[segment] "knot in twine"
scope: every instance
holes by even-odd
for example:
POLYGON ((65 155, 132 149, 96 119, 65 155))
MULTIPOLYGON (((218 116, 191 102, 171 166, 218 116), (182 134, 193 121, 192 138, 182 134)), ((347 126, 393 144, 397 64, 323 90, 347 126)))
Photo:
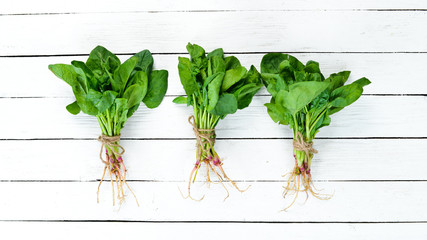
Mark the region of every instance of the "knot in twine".
POLYGON ((301 133, 299 132, 297 132, 296 137, 293 142, 293 148, 296 150, 305 152, 305 158, 308 159, 310 153, 318 153, 318 151, 317 150, 313 148, 313 143, 311 143, 305 142, 303 137, 301 133))
POLYGON ((188 118, 188 122, 192 125, 194 133, 196 137, 197 141, 197 145, 203 146, 202 141, 203 140, 207 141, 212 147, 215 143, 215 129, 203 129, 197 128, 195 121, 195 117, 193 115, 188 118))
POLYGON ((109 136, 102 134, 102 135, 98 137, 98 142, 99 140, 102 144, 100 152, 100 158, 103 163, 107 165, 110 164, 110 163, 104 160, 102 156, 103 149, 107 146, 108 146, 111 151, 113 152, 117 159, 121 157, 124 154, 125 150, 122 146, 117 143, 120 141, 120 135, 114 136, 109 136), (115 150, 114 147, 116 147, 120 149, 120 151, 115 150))

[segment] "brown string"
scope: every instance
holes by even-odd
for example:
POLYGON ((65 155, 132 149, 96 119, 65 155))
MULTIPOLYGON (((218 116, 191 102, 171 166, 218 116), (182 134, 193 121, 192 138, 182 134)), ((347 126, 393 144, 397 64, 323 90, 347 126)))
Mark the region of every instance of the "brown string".
POLYGON ((215 129, 202 129, 198 128, 195 122, 195 118, 193 115, 188 118, 188 122, 192 125, 195 136, 196 136, 197 141, 196 145, 201 147, 207 151, 210 150, 204 148, 203 140, 207 141, 211 147, 212 146, 215 144, 215 129))
POLYGON ((99 140, 102 144, 100 152, 100 158, 103 163, 107 165, 111 164, 109 163, 103 159, 102 154, 103 156, 103 150, 105 146, 108 146, 113 153, 115 154, 116 158, 118 158, 122 156, 124 154, 125 150, 122 146, 117 143, 120 141, 120 135, 114 136, 109 136, 102 134, 102 135, 98 137, 98 142, 99 140), (113 148, 116 147, 120 149, 122 151, 117 151, 113 148))
POLYGON ((305 152, 305 156, 306 160, 308 160, 310 153, 318 153, 318 151, 317 150, 313 148, 313 143, 309 143, 304 141, 304 139, 301 133, 299 132, 297 132, 296 137, 293 142, 293 148, 296 150, 305 152))

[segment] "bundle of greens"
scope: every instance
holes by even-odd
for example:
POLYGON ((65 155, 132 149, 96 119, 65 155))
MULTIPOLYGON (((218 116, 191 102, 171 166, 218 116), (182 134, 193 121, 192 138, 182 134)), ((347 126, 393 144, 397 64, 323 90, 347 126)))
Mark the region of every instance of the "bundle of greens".
POLYGON ((66 108, 70 113, 75 115, 81 112, 96 117, 103 133, 98 139, 102 144, 100 154, 101 161, 105 164, 103 175, 98 186, 97 197, 99 203, 99 189, 107 171, 109 172, 113 193, 113 206, 115 203, 115 188, 113 179, 114 175, 117 191, 117 197, 121 202, 125 199, 124 186, 125 184, 136 198, 126 181, 126 168, 123 161, 124 148, 119 143, 121 130, 126 122, 138 108, 142 100, 148 108, 156 108, 162 101, 167 89, 168 72, 164 70, 152 70, 153 58, 148 50, 141 51, 122 63, 117 56, 101 46, 97 46, 90 54, 86 62, 72 61, 71 65, 63 64, 57 64, 49 65, 49 69, 58 77, 71 86, 76 99, 73 103, 69 104, 66 108), (104 147, 106 160, 103 159, 102 154, 104 147))
POLYGON ((371 83, 368 79, 362 78, 348 85, 344 85, 351 73, 348 71, 331 74, 326 80, 320 71, 318 62, 308 61, 305 65, 294 57, 286 54, 276 53, 269 53, 264 56, 261 63, 261 73, 263 81, 272 97, 270 103, 264 104, 267 108, 268 113, 274 122, 289 126, 293 131, 293 150, 295 161, 295 166, 293 170, 290 174, 284 192, 284 198, 288 194, 296 194, 289 208, 295 201, 299 192, 305 192, 308 198, 308 191, 317 198, 322 199, 327 199, 331 196, 320 194, 314 191, 311 178, 310 169, 313 154, 318 152, 312 146, 314 139, 320 128, 330 125, 331 120, 330 116, 356 101, 362 94, 364 85, 365 86, 371 83))
POLYGON ((179 62, 178 67, 180 79, 186 93, 187 97, 181 96, 174 99, 173 103, 192 105, 194 112, 194 116, 190 116, 189 121, 192 126, 197 139, 197 147, 196 162, 194 167, 191 172, 188 185, 188 197, 194 200, 191 196, 190 191, 191 183, 195 181, 197 173, 203 162, 205 163, 207 175, 207 183, 211 182, 208 171, 212 170, 218 178, 227 193, 226 199, 229 196, 228 191, 223 182, 223 178, 227 179, 236 189, 242 192, 237 186, 225 173, 222 166, 222 160, 214 149, 215 139, 215 129, 220 119, 224 119, 229 114, 233 114, 239 109, 246 108, 251 102, 253 97, 263 85, 260 75, 253 65, 248 71, 239 61, 235 56, 224 57, 223 49, 219 48, 206 55, 204 49, 197 45, 188 43, 187 47, 191 60, 184 57, 179 57, 179 62))

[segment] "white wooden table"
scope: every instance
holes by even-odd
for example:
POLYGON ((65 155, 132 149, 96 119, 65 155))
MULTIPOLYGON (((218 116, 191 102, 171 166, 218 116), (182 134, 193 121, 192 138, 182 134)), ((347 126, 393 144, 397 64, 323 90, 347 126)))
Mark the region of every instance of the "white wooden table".
POLYGON ((422 0, 303 0, 278 0, 130 1, 99 0, 95 1, 15 0, 0 2, 0 152, 0 230, 2 239, 91 239, 192 239, 199 237, 206 239, 230 238, 256 239, 427 239, 427 126, 427 2, 422 0), (312 167, 315 184, 326 193, 335 192, 332 200, 322 201, 310 197, 305 204, 303 196, 288 212, 278 212, 288 203, 281 196, 284 179, 280 176, 292 168, 291 131, 286 127, 273 124, 263 104, 270 99, 264 89, 255 97, 251 106, 220 122, 217 129, 217 150, 226 158, 224 165, 230 176, 242 186, 253 186, 243 194, 232 191, 229 199, 223 201, 225 194, 221 186, 213 185, 209 189, 200 181, 194 185, 194 194, 207 194, 201 203, 183 199, 177 188, 186 189, 186 181, 195 159, 195 140, 187 119, 192 109, 171 103, 175 96, 184 94, 177 74, 177 57, 185 55, 187 42, 197 43, 210 50, 221 46, 227 54, 235 54, 245 66, 258 66, 263 55, 271 51, 291 53, 304 61, 312 59, 320 62, 322 70, 328 75, 335 71, 352 70, 350 82, 364 75, 372 81, 359 101, 333 117, 331 126, 321 130, 315 143, 317 153, 312 167), (48 71, 47 65, 53 63, 68 63, 75 59, 85 60, 89 52, 99 43, 124 58, 143 49, 150 49, 154 54, 155 68, 169 70, 169 87, 167 95, 159 108, 150 111, 142 106, 128 122, 122 134, 129 181, 142 206, 138 208, 130 195, 120 210, 112 205, 110 184, 103 184, 101 191, 101 203, 96 203, 96 190, 103 167, 98 157, 100 144, 96 139, 100 132, 96 119, 84 115, 72 116, 64 108, 72 99, 71 89, 48 71))

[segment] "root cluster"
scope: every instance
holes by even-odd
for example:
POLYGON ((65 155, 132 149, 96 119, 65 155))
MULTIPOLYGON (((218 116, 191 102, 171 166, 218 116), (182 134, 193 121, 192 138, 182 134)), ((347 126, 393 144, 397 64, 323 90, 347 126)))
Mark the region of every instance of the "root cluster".
POLYGON ((119 200, 120 206, 124 201, 126 196, 124 192, 124 186, 127 187, 134 197, 138 206, 139 204, 135 194, 129 186, 126 181, 126 173, 127 171, 124 164, 123 160, 121 156, 117 158, 112 153, 111 157, 106 150, 106 158, 105 165, 102 177, 98 186, 97 195, 97 201, 99 204, 99 193, 100 187, 105 177, 106 172, 108 171, 110 179, 112 186, 112 191, 113 207, 115 204, 115 196, 117 191, 117 199, 119 200), (114 175, 114 180, 113 178, 114 175))
POLYGON ((322 194, 318 192, 319 190, 315 188, 311 178, 310 170, 309 168, 299 167, 297 163, 296 163, 294 168, 291 172, 284 175, 283 177, 289 175, 286 186, 284 188, 283 196, 285 199, 289 196, 294 195, 292 202, 285 208, 281 211, 285 211, 291 207, 295 203, 299 193, 301 192, 306 194, 306 202, 308 198, 309 193, 316 198, 322 200, 326 200, 330 199, 333 195, 326 194, 322 194))
POLYGON ((223 199, 226 200, 229 196, 229 192, 227 188, 224 183, 226 180, 232 184, 234 188, 240 192, 245 192, 250 186, 243 190, 238 187, 236 183, 229 178, 225 172, 222 166, 223 164, 219 158, 219 157, 215 156, 214 158, 210 157, 206 158, 202 161, 198 160, 195 165, 190 174, 188 185, 188 192, 187 196, 182 196, 186 199, 189 198, 196 201, 201 201, 204 197, 204 195, 198 199, 191 197, 191 184, 195 181, 198 171, 201 167, 203 162, 206 167, 206 184, 214 183, 214 184, 218 182, 211 181, 210 174, 210 170, 214 173, 217 178, 219 182, 226 192, 226 197, 223 199))

